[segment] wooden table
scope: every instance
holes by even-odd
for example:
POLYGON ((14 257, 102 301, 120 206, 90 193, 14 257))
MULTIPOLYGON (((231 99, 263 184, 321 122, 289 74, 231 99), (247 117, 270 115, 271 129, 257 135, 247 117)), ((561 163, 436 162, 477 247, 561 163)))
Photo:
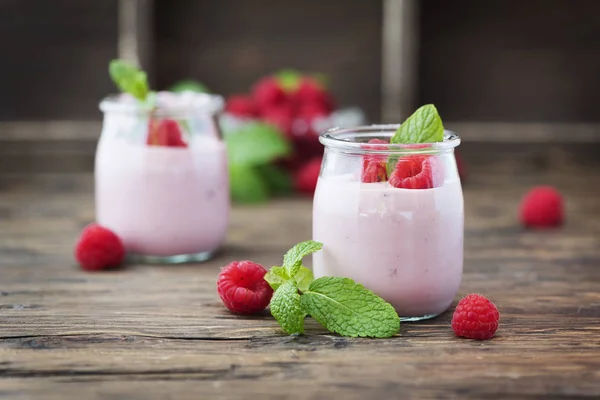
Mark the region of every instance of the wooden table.
POLYGON ((273 398, 277 399, 498 398, 581 398, 600 395, 600 178, 600 167, 593 153, 577 164, 569 152, 556 152, 538 159, 525 158, 527 152, 513 153, 512 159, 489 166, 490 154, 472 156, 486 161, 475 167, 465 188, 466 212, 465 269, 459 296, 476 291, 489 296, 501 310, 501 325, 494 340, 482 342, 455 338, 450 327, 451 311, 427 322, 402 324, 399 336, 386 340, 350 339, 329 334, 310 321, 306 336, 287 337, 268 314, 255 317, 237 317, 227 312, 216 295, 215 282, 219 268, 234 259, 250 259, 268 266, 280 263, 285 249, 311 236, 310 200, 278 200, 264 206, 234 208, 227 245, 222 255, 202 265, 170 266, 133 266, 119 271, 92 274, 79 271, 72 258, 73 244, 80 229, 93 218, 93 175, 0 176, 0 399, 58 398, 97 399, 273 398), (516 206, 527 187, 541 182, 557 185, 567 196, 568 222, 562 229, 542 232, 524 231, 516 221, 516 206))

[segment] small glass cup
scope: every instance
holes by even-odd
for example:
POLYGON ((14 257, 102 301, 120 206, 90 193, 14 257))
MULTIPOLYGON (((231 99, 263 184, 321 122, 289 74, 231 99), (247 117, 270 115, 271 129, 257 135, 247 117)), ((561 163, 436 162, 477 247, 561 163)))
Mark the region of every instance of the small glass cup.
POLYGON ((182 106, 147 109, 132 101, 127 102, 115 97, 108 97, 99 104, 104 114, 102 133, 97 146, 95 164, 95 201, 97 222, 111 229, 122 239, 130 261, 145 263, 175 263, 204 261, 210 258, 224 242, 229 221, 230 201, 226 151, 216 116, 222 110, 223 100, 219 95, 195 94, 195 101, 182 106))
POLYGON ((413 145, 389 144, 390 139, 399 125, 373 125, 347 129, 331 129, 320 135, 320 141, 326 147, 313 203, 313 240, 324 243, 323 250, 313 255, 313 269, 316 277, 329 276, 348 277, 362 284, 393 305, 402 320, 411 321, 433 318, 448 309, 455 297, 462 279, 464 222, 463 195, 453 150, 461 141, 454 132, 445 131, 444 142, 413 145), (372 139, 382 139, 388 143, 366 143, 372 139))

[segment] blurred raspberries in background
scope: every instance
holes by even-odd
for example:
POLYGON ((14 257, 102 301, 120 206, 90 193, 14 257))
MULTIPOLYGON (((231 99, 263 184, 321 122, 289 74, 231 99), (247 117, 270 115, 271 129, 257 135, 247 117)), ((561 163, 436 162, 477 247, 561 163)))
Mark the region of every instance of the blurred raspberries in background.
POLYGON ((321 75, 306 75, 293 70, 283 70, 278 73, 260 78, 244 93, 237 93, 228 97, 221 123, 228 149, 232 198, 234 202, 253 203, 263 202, 276 195, 293 194, 312 195, 318 175, 316 160, 320 160, 323 154, 323 148, 318 139, 321 132, 332 127, 349 127, 366 123, 362 110, 357 108, 337 109, 334 97, 327 86, 326 78, 321 75))

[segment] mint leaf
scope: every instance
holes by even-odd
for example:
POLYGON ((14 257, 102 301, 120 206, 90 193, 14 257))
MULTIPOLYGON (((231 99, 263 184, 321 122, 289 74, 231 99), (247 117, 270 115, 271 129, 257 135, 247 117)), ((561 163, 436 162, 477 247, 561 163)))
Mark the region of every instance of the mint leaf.
POLYGON ((288 276, 293 277, 298 273, 302 264, 302 259, 306 256, 321 249, 324 244, 310 240, 298 244, 292 248, 284 255, 283 262, 283 266, 286 270, 288 276))
POLYGON ((255 167, 266 183, 272 195, 287 195, 293 193, 293 180, 291 174, 278 166, 271 164, 266 164, 255 167))
POLYGON ((201 93, 210 93, 210 90, 203 84, 199 82, 191 80, 183 80, 173 85, 169 90, 172 92, 178 93, 186 91, 189 91, 201 93))
POLYGON ((390 140, 390 143, 401 143, 405 144, 426 143, 438 142, 443 141, 444 129, 442 121, 437 110, 433 104, 429 104, 423 106, 418 109, 402 123, 390 140))
POLYGON ((274 266, 264 275, 264 280, 267 281, 273 290, 277 290, 281 285, 290 279, 286 272, 285 268, 278 266, 274 266))
POLYGON ((290 92, 294 92, 298 87, 302 78, 302 74, 295 70, 289 69, 285 69, 278 72, 275 76, 276 80, 284 91, 290 92))
POLYGON ((135 66, 123 60, 115 59, 110 62, 109 67, 109 74, 116 85, 121 91, 132 95, 141 101, 145 100, 149 92, 149 87, 146 73, 135 66))
POLYGON ((269 198, 269 192, 266 184, 258 172, 253 167, 237 164, 229 164, 229 177, 232 200, 236 202, 245 203, 259 203, 267 201, 269 198))
POLYGON ((230 132, 225 135, 225 139, 228 155, 228 163, 233 164, 249 165, 253 166, 266 164, 277 159, 288 155, 291 151, 291 144, 279 133, 277 129, 268 124, 262 123, 250 123, 244 125, 239 129, 234 132, 230 132))
POLYGON ((314 276, 313 271, 302 265, 301 265, 299 269, 294 278, 295 281, 299 290, 302 292, 309 290, 309 286, 314 280, 314 276))
POLYGON ((287 281, 280 286, 275 292, 270 302, 270 311, 285 332, 289 334, 299 333, 303 333, 304 329, 304 319, 306 315, 301 306, 301 297, 298 292, 295 282, 291 281, 287 281))
MULTIPOLYGON (((281 285, 291 279, 288 275, 284 267, 274 266, 264 276, 265 281, 271 286, 273 290, 277 290, 281 285)), ((300 291, 304 291, 308 290, 310 284, 314 279, 313 271, 302 265, 301 265, 299 270, 293 279, 300 291)))
POLYGON ((343 336, 358 337, 376 337, 380 338, 391 337, 399 331, 400 319, 393 307, 368 289, 348 278, 323 277, 311 282, 309 290, 304 292, 300 299, 301 304, 305 312, 313 317, 330 331, 337 333, 343 336))

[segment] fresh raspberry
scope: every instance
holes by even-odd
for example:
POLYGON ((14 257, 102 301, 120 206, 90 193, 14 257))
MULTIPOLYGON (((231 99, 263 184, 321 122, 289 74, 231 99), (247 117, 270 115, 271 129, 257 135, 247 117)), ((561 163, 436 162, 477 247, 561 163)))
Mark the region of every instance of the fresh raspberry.
POLYGON ((252 93, 255 101, 261 113, 275 106, 280 106, 290 102, 289 97, 277 81, 277 80, 272 77, 265 77, 260 80, 254 85, 252 93))
POLYGON ((274 126, 278 129, 287 137, 291 137, 291 132, 293 120, 293 112, 291 108, 286 105, 280 106, 272 106, 264 110, 262 114, 263 120, 268 123, 274 126))
POLYGON ((222 268, 217 281, 217 291, 225 306, 234 313, 245 314, 251 314, 259 312, 265 309, 268 305, 272 296, 273 291, 269 284, 264 280, 264 276, 267 272, 265 268, 259 264, 246 260, 242 261, 234 261, 222 268))
POLYGON ((306 121, 309 123, 318 118, 323 118, 327 117, 331 112, 321 105, 317 103, 310 103, 302 106, 301 107, 298 112, 298 118, 306 121))
POLYGON ((311 195, 314 194, 317 184, 318 179, 320 172, 322 160, 320 156, 309 161, 301 167, 299 169, 296 173, 295 178, 295 187, 299 192, 311 195))
POLYGON ((334 108, 334 102, 332 96, 325 90, 322 87, 316 80, 308 77, 301 78, 301 80, 297 89, 293 95, 294 102, 301 108, 310 105, 320 108, 324 113, 328 114, 332 112, 334 108))
POLYGON ((226 104, 225 111, 235 116, 245 118, 252 118, 258 116, 258 108, 253 98, 250 96, 240 94, 236 94, 229 97, 226 104))
POLYGON ((435 156, 427 155, 408 155, 400 158, 397 163, 394 170, 389 177, 389 181, 391 185, 397 188, 418 189, 426 189, 441 186, 443 182, 443 178, 441 166, 435 156))
MULTIPOLYGON (((366 183, 383 182, 387 180, 387 156, 378 154, 371 154, 363 156, 363 167, 361 177, 361 181, 366 183)), ((389 144, 387 141, 375 138, 368 141, 369 144, 389 144)), ((386 150, 386 146, 379 146, 376 149, 386 150)))
POLYGON ((495 305, 482 295, 474 294, 470 294, 459 301, 454 312, 451 324, 453 330, 457 336, 473 339, 484 340, 489 339, 493 337, 498 327, 499 313, 495 305))
POLYGON ((110 267, 117 266, 122 263, 125 255, 125 250, 121 240, 117 235, 110 230, 97 224, 93 223, 85 227, 76 245, 75 252, 75 257, 82 269, 90 271, 101 270, 110 267))
POLYGON ((531 189, 524 197, 521 203, 520 210, 520 219, 522 224, 527 227, 540 228, 548 228, 558 226, 562 224, 564 217, 563 199, 560 193, 554 188, 550 186, 538 186, 531 189))
POLYGON ((147 144, 150 145, 172 147, 187 147, 187 144, 183 140, 183 136, 178 122, 172 119, 163 119, 159 120, 149 120, 149 132, 147 140, 147 144))
POLYGON ((315 158, 322 158, 324 150, 323 146, 319 140, 319 136, 311 130, 302 135, 293 136, 292 141, 293 141, 294 151, 295 154, 301 162, 303 164, 315 158))

